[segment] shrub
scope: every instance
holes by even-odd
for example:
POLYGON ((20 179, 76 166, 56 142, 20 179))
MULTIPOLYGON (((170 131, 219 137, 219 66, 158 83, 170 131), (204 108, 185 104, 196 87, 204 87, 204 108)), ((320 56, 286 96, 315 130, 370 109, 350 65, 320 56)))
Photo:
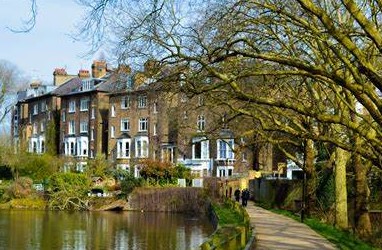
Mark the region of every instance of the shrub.
POLYGON ((49 207, 53 209, 64 210, 64 209, 75 210, 84 210, 88 209, 89 205, 87 194, 90 189, 91 182, 92 181, 83 174, 73 173, 57 173, 52 175, 48 182, 47 189, 49 193, 49 207))
POLYGON ((139 187, 143 185, 143 181, 142 178, 136 178, 131 174, 127 174, 121 182, 121 190, 124 195, 127 195, 131 193, 134 189, 134 188, 139 187))
POLYGON ((31 179, 27 177, 20 177, 11 184, 7 190, 6 193, 7 196, 12 199, 13 198, 25 198, 29 196, 32 192, 32 187, 33 183, 32 179, 31 179))

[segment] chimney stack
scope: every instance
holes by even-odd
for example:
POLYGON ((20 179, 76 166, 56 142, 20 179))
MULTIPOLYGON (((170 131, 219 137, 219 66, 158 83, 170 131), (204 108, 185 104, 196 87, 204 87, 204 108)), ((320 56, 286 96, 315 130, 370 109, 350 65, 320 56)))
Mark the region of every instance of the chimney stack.
POLYGON ((77 76, 73 75, 68 75, 65 69, 63 68, 56 68, 53 73, 53 82, 55 86, 58 86, 67 81, 77 76))
POLYGON ((107 71, 107 66, 106 61, 100 60, 94 60, 92 66, 92 77, 95 78, 101 78, 106 75, 107 71))
POLYGON ((79 69, 78 77, 82 79, 86 78, 90 78, 90 74, 89 70, 85 70, 81 69, 80 71, 79 69))

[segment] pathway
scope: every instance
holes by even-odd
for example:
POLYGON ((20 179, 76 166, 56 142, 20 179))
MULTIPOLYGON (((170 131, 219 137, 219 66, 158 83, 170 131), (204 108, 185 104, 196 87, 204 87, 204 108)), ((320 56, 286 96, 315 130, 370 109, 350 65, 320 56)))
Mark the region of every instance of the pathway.
POLYGON ((246 210, 250 217, 251 224, 254 228, 255 232, 255 239, 252 246, 247 249, 268 250, 284 249, 295 250, 309 249, 332 250, 337 248, 327 240, 318 234, 306 225, 285 216, 274 213, 259 207, 255 206, 253 202, 249 201, 246 210))

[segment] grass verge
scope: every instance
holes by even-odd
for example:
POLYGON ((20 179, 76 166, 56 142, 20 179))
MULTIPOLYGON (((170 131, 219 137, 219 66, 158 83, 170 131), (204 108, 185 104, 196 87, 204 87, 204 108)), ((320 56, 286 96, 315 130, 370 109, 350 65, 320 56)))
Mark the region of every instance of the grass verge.
POLYGON ((215 203, 217 204, 213 204, 213 208, 219 219, 219 224, 220 226, 229 225, 234 225, 232 224, 238 225, 242 225, 243 223, 243 216, 240 214, 226 203, 220 203, 222 204, 215 203))

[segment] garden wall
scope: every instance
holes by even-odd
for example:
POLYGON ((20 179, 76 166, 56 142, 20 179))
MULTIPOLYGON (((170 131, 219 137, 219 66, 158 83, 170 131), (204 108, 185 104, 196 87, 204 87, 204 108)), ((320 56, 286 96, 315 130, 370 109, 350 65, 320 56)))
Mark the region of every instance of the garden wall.
POLYGON ((260 178, 260 179, 249 180, 249 185, 252 196, 251 198, 255 201, 271 207, 274 207, 286 209, 295 210, 298 203, 301 199, 301 195, 302 185, 301 181, 296 180, 274 179, 268 179, 260 178))

